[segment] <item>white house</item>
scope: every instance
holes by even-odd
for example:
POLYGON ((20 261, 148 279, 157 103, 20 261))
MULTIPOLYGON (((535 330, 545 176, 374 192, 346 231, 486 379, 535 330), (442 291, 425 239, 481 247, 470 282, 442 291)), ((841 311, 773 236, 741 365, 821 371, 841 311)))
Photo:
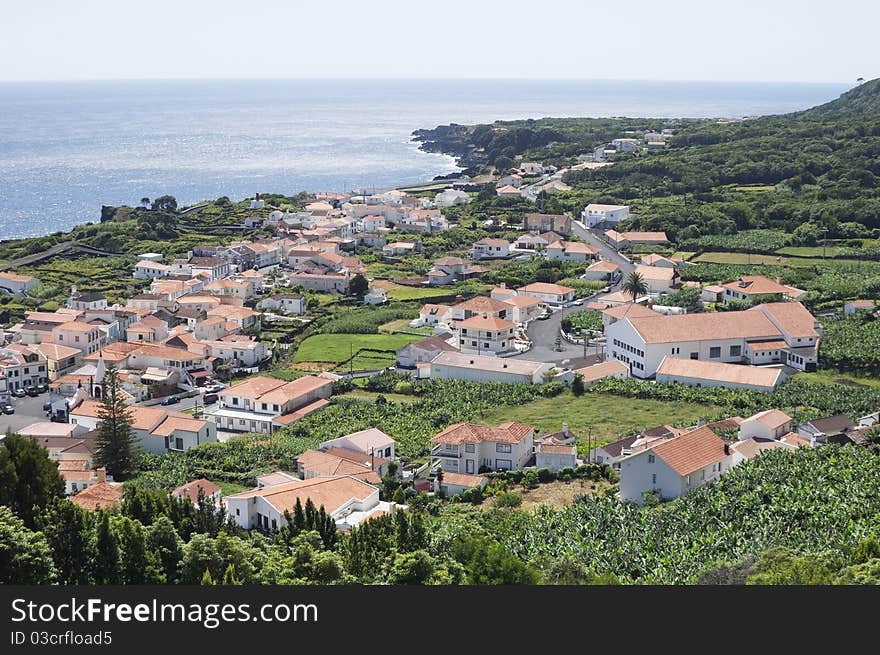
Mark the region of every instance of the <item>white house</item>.
POLYGON ((447 322, 451 316, 451 307, 446 305, 434 304, 429 303, 422 306, 419 312, 419 319, 422 324, 429 326, 435 326, 441 323, 447 322))
POLYGON ((611 261, 601 260, 593 263, 588 267, 583 275, 584 279, 593 280, 606 280, 610 278, 619 271, 619 267, 611 261))
POLYGON ((453 424, 431 438, 431 469, 439 467, 445 472, 476 474, 491 470, 514 470, 523 468, 529 461, 533 454, 534 427, 523 423, 505 422, 496 427, 462 423, 453 424))
POLYGON ((172 267, 166 264, 150 260, 141 260, 134 266, 133 277, 137 279, 151 279, 164 277, 171 274, 172 267))
POLYGON ((380 287, 370 286, 368 292, 364 296, 363 300, 366 305, 377 305, 386 303, 388 301, 386 289, 380 287))
POLYGON ((472 246, 469 252, 470 257, 477 259, 506 258, 510 256, 510 243, 505 239, 500 239, 485 237, 475 242, 472 246))
POLYGON ((774 296, 776 300, 794 299, 804 294, 803 290, 776 282, 760 275, 742 276, 735 281, 721 285, 724 289, 723 301, 727 303, 731 301, 747 301, 760 296, 774 296))
POLYGON ((290 382, 261 376, 257 376, 233 385, 220 392, 218 404, 205 412, 206 418, 216 424, 218 428, 232 431, 270 433, 326 406, 331 393, 332 380, 315 376, 305 376, 290 382))
POLYGON ((678 281, 678 274, 675 268, 662 267, 637 264, 634 271, 641 276, 650 294, 658 294, 670 293, 676 285, 678 281))
POLYGON ((473 316, 456 323, 459 340, 459 348, 462 353, 494 354, 496 355, 515 351, 514 340, 515 336, 516 324, 505 319, 495 317, 473 316))
POLYGON ((377 428, 368 428, 333 439, 322 442, 318 447, 322 450, 337 448, 348 449, 364 455, 373 455, 388 460, 392 460, 396 458, 395 447, 395 440, 385 433, 377 428))
POLYGON ((41 283, 36 277, 27 275, 22 275, 9 272, 0 272, 0 289, 4 289, 14 295, 25 295, 34 289, 41 283))
POLYGON ((539 299, 551 305, 560 306, 570 302, 574 300, 575 289, 561 285, 549 283, 536 282, 517 289, 518 294, 531 296, 539 299))
POLYGON ((626 220, 630 217, 629 210, 629 206, 591 203, 586 206, 581 215, 583 223, 590 229, 598 225, 609 224, 618 224, 622 221, 626 220))
POLYGON ((449 343, 449 339, 453 336, 449 333, 440 333, 406 345, 397 351, 396 358, 398 365, 405 368, 414 368, 420 363, 424 363, 429 362, 442 352, 457 352, 457 348, 449 343))
POLYGON ((259 305, 260 309, 282 311, 288 314, 301 315, 306 313, 307 303, 306 297, 300 294, 281 294, 266 298, 260 301, 259 305))
POLYGON ((740 423, 738 439, 743 440, 752 438, 765 439, 778 439, 791 432, 792 418, 779 409, 770 409, 758 413, 745 419, 740 423))
POLYGON ((285 512, 293 514, 297 501, 303 508, 310 500, 317 509, 323 508, 341 530, 348 530, 376 513, 394 513, 394 503, 379 502, 379 488, 352 476, 333 476, 315 477, 305 480, 294 480, 225 497, 226 512, 242 529, 273 533, 285 525, 285 512))
POLYGON ((620 499, 642 505, 644 491, 654 491, 663 500, 674 499, 717 479, 732 465, 731 448, 709 428, 704 426, 622 459, 620 463, 620 499))
POLYGON ((535 446, 535 454, 536 460, 535 465, 537 469, 546 468, 556 473, 563 468, 569 467, 573 468, 577 466, 577 449, 575 445, 567 445, 547 444, 543 443, 535 446))
POLYGON ((435 195, 434 204, 439 207, 447 207, 457 205, 465 204, 470 201, 470 197, 466 192, 454 189, 447 189, 435 195))
POLYGON ((598 249, 586 243, 580 242, 557 241, 557 242, 548 244, 544 251, 546 258, 554 260, 580 262, 586 262, 591 260, 598 255, 598 249))

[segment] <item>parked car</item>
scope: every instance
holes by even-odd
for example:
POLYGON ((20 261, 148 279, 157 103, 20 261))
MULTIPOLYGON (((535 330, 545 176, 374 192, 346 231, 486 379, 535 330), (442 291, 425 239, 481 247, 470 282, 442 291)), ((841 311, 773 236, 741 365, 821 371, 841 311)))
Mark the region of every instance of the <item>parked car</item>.
POLYGON ((578 300, 574 300, 572 304, 575 305, 580 306, 584 304, 584 300, 582 299, 576 299, 578 300))
POLYGON ((49 391, 49 387, 46 383, 41 383, 35 386, 36 390, 37 389, 38 393, 44 393, 49 391))
POLYGON ((51 412, 52 408, 52 403, 50 402, 44 402, 42 406, 43 411, 50 412, 51 412))
POLYGON ((13 414, 15 413, 15 409, 13 405, 9 403, 4 403, 0 409, 2 409, 3 414, 13 414))
POLYGON ((166 406, 179 403, 180 401, 180 397, 175 395, 172 396, 168 396, 161 401, 161 405, 166 406))
POLYGON ((218 402, 219 395, 215 393, 204 394, 203 401, 205 405, 212 404, 218 402))
POLYGON ((31 386, 26 389, 26 394, 31 397, 35 397, 39 395, 39 392, 35 386, 31 386))
POLYGON ((15 389, 11 392, 13 396, 17 397, 22 398, 27 396, 27 392, 23 387, 15 389))
POLYGON ((546 312, 537 316, 537 320, 546 320, 550 318, 552 314, 546 312))

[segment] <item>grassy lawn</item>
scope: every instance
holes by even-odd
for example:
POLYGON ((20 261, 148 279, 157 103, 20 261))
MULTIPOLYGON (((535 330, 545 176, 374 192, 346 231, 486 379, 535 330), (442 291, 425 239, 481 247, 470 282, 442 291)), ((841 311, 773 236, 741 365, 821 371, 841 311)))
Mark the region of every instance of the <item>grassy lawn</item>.
POLYGON ((880 379, 873 377, 864 377, 849 373, 837 373, 829 369, 825 369, 809 373, 796 373, 797 379, 812 383, 831 384, 841 384, 849 386, 862 386, 875 387, 880 386, 880 379))
POLYGON ((790 266, 788 258, 776 255, 766 255, 743 253, 721 252, 705 252, 693 260, 697 262, 744 265, 753 264, 764 264, 774 266, 790 266))
POLYGON ((394 365, 396 362, 396 356, 394 352, 363 352, 355 355, 351 363, 345 362, 340 364, 332 370, 336 373, 342 373, 362 371, 369 371, 381 369, 394 365))
MULTIPOLYGON (((820 245, 813 247, 787 247, 777 250, 778 254, 807 258, 819 258, 823 257, 823 249, 820 245)), ((825 248, 825 255, 829 257, 836 256, 842 249, 834 246, 829 246, 825 248)))
POLYGON ((413 300, 443 296, 454 292, 452 288, 422 287, 413 287, 397 284, 393 282, 384 280, 380 280, 373 283, 374 286, 386 289, 388 297, 397 300, 413 300))
POLYGON ((696 254, 695 252, 683 251, 676 251, 670 256, 674 258, 679 258, 686 261, 688 260, 696 254))
POLYGON ((370 402, 374 402, 379 395, 384 396, 386 400, 404 403, 414 403, 418 401, 418 397, 410 395, 397 394, 393 393, 387 393, 381 394, 377 392, 371 392, 360 389, 356 389, 345 394, 340 397, 347 398, 352 398, 359 401, 370 402))
POLYGON ((649 399, 623 398, 615 395, 586 393, 580 397, 575 397, 567 391, 557 397, 540 399, 523 405, 499 407, 479 418, 480 423, 495 425, 504 421, 518 421, 533 425, 542 431, 551 432, 559 431, 563 421, 568 423, 570 430, 580 437, 586 437, 590 428, 592 436, 608 442, 644 429, 664 424, 693 423, 700 418, 714 416, 723 411, 720 407, 682 402, 667 402, 649 399))
POLYGON ((250 488, 236 483, 231 482, 219 481, 214 482, 220 487, 222 496, 226 496, 245 491, 250 488))
POLYGON ((350 358, 351 354, 365 348, 390 352, 392 356, 398 349, 411 342, 422 338, 415 335, 391 334, 317 334, 304 340, 297 351, 294 362, 334 362, 338 363, 346 361, 350 358))

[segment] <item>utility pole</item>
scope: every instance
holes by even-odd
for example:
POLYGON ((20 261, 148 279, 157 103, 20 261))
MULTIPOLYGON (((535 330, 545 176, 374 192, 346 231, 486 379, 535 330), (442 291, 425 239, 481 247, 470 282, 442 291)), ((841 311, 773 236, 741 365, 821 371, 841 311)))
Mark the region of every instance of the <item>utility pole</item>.
POLYGON ((349 376, 350 374, 350 379, 353 379, 353 342, 350 342, 350 357, 349 361, 350 369, 349 376))
POLYGON ((826 252, 827 236, 828 228, 827 227, 823 228, 822 227, 823 237, 823 258, 824 260, 826 256, 826 252))

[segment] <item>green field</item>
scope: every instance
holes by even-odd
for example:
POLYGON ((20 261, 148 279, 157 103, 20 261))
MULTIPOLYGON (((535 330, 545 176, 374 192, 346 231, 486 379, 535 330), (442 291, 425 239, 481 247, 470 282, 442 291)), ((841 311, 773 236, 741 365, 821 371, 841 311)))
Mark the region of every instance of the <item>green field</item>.
POLYGON ((775 191, 775 186, 771 185, 741 185, 734 187, 734 190, 742 192, 770 192, 775 191))
MULTIPOLYGON (((422 337, 414 335, 396 334, 319 334, 307 338, 302 343, 296 353, 294 362, 333 362, 338 363, 345 362, 355 353, 362 349, 368 349, 386 351, 391 354, 393 364, 394 353, 403 346, 422 337)), ((376 355, 379 353, 369 353, 369 355, 376 355)))
POLYGON ((832 370, 825 369, 814 372, 808 373, 797 373, 797 379, 819 384, 840 384, 848 386, 860 386, 875 387, 880 386, 880 379, 873 377, 865 377, 849 373, 837 373, 832 370))
MULTIPOLYGON (((742 265, 754 264, 762 264, 774 266, 791 266, 789 258, 776 255, 765 255, 744 253, 722 252, 705 252, 694 259, 693 261, 699 263, 699 262, 742 265)), ((813 265, 811 261, 805 265, 813 265)))
POLYGON ((407 395, 392 393, 385 393, 371 392, 360 389, 355 389, 343 395, 344 398, 350 398, 361 401, 368 402, 374 402, 377 397, 381 395, 389 401, 413 404, 418 401, 419 397, 412 395, 407 395))
MULTIPOLYGON (((790 246, 775 251, 782 255, 787 255, 795 257, 810 258, 823 258, 823 248, 820 246, 806 247, 798 247, 790 246)), ((837 255, 841 252, 842 248, 834 246, 826 246, 824 256, 833 257, 837 255)))
POLYGON ((580 437, 585 438, 590 430, 593 437, 608 442, 647 428, 665 424, 694 423, 698 419, 718 416, 722 412, 722 408, 710 405, 701 405, 684 402, 666 402, 657 400, 628 398, 607 394, 586 394, 576 397, 567 391, 559 396, 539 400, 516 406, 503 406, 485 414, 479 422, 494 425, 504 421, 518 421, 526 423, 548 432, 560 431, 562 421, 568 423, 570 430, 580 437))

